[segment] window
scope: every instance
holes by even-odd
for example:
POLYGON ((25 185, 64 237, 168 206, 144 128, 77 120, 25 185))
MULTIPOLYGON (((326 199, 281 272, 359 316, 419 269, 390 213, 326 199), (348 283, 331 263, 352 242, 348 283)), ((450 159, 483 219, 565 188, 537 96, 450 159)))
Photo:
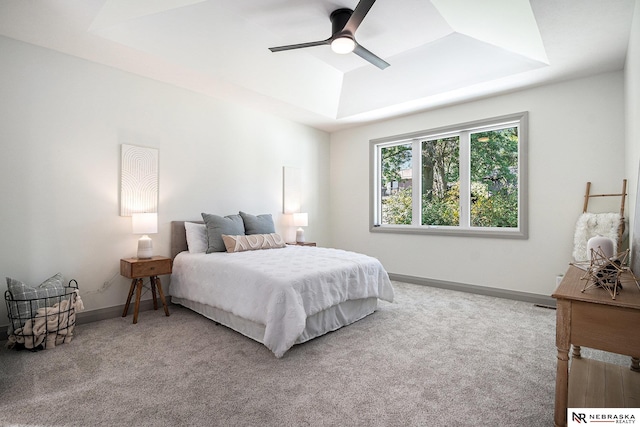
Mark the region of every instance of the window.
POLYGON ((513 115, 371 141, 372 182, 371 231, 428 233, 523 238, 527 237, 526 142, 527 112, 513 115))

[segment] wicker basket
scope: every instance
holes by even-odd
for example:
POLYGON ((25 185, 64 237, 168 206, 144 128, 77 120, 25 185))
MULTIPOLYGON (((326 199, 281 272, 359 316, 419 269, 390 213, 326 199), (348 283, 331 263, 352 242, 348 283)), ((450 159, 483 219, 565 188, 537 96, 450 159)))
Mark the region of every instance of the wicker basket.
POLYGON ((21 349, 25 348, 34 351, 55 347, 57 345, 71 341, 76 321, 76 302, 79 297, 78 292, 78 285, 76 280, 71 280, 65 288, 62 295, 30 299, 15 299, 9 290, 5 291, 5 300, 9 319, 8 340, 7 347, 21 349), (30 317, 23 313, 31 313, 30 317))

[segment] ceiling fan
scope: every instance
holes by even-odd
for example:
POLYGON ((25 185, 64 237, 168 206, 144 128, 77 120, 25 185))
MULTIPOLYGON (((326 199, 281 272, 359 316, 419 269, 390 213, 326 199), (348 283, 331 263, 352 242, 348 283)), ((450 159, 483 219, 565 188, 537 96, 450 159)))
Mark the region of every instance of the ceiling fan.
POLYGON ((273 52, 277 52, 323 45, 331 45, 332 50, 337 53, 345 54, 353 52, 362 58, 381 69, 387 68, 390 64, 380 58, 356 42, 355 33, 376 0, 361 0, 354 10, 346 8, 337 9, 331 13, 330 18, 332 25, 332 35, 328 39, 312 42, 268 48, 273 52))

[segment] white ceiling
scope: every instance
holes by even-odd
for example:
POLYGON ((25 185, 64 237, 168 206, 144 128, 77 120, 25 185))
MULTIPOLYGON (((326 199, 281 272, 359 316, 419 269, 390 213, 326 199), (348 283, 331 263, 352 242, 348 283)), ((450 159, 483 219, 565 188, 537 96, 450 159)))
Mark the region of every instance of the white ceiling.
POLYGON ((268 47, 322 40, 331 36, 330 12, 341 7, 356 8, 357 0, 0 0, 0 34, 114 67, 211 96, 243 103, 328 131, 549 82, 623 69, 635 0, 377 0, 356 33, 357 42, 392 65, 383 71, 354 54, 337 55, 327 45, 272 54, 268 47))

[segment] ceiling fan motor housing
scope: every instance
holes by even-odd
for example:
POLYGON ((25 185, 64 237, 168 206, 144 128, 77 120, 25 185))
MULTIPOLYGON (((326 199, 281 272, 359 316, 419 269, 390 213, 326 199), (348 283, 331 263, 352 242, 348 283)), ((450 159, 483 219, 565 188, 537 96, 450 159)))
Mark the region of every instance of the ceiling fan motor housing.
MULTIPOLYGON (((342 31, 353 13, 351 9, 346 8, 342 8, 336 10, 331 13, 330 18, 332 25, 332 35, 335 36, 342 31)), ((353 38, 353 34, 347 35, 351 38, 353 38)))

